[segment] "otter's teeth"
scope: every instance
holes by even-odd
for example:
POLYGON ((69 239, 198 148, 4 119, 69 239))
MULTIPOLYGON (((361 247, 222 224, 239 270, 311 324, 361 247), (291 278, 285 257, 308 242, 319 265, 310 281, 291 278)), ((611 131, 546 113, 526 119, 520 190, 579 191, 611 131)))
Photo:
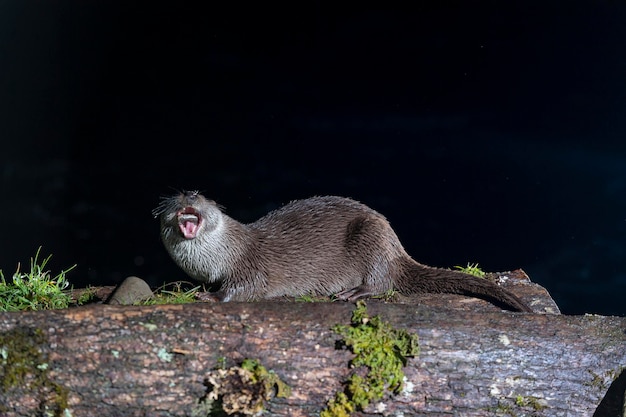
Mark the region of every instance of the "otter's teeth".
POLYGON ((196 237, 199 228, 200 220, 198 215, 192 214, 181 214, 178 218, 179 227, 183 235, 187 239, 192 239, 196 237))
POLYGON ((197 224, 199 221, 198 216, 194 214, 182 214, 178 216, 179 223, 186 222, 193 222, 197 224))

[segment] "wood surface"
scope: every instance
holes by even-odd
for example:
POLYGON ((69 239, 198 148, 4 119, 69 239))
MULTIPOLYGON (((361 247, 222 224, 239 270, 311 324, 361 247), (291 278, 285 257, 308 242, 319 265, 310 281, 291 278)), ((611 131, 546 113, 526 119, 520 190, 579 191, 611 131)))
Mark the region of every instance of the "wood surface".
MULTIPOLYGON (((247 358, 256 359, 291 387, 290 397, 270 399, 264 416, 317 416, 351 371, 347 364, 354 355, 347 350, 337 348, 338 335, 330 329, 334 324, 349 324, 354 304, 342 302, 272 302, 248 303, 202 303, 143 307, 99 304, 56 311, 0 313, 0 366, 0 415, 9 417, 47 415, 96 416, 201 416, 199 402, 210 390, 206 377, 218 366, 234 367, 247 358), (25 360, 20 384, 3 384, 15 369, 11 361, 25 360), (23 351, 35 351, 24 358, 11 351, 10 338, 26 340, 23 351)), ((563 416, 622 415, 626 358, 626 317, 556 315, 545 290, 520 278, 508 285, 528 287, 523 299, 537 307, 537 314, 507 312, 496 308, 481 300, 451 295, 420 295, 414 300, 391 303, 375 300, 367 300, 368 313, 419 336, 421 354, 408 360, 403 392, 388 396, 356 415, 431 416, 563 416)))

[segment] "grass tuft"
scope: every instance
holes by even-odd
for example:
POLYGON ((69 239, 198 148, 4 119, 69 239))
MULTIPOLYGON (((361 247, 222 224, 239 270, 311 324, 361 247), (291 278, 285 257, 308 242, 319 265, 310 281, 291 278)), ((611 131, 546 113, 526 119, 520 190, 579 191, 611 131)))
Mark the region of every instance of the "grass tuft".
POLYGON ((466 267, 460 266, 455 266, 456 269, 460 271, 477 277, 484 278, 485 278, 486 274, 479 266, 478 262, 473 264, 472 263, 468 263, 466 267))
POLYGON ((53 276, 50 272, 45 269, 52 255, 40 260, 40 253, 41 247, 39 247, 34 258, 30 258, 30 272, 20 272, 20 264, 11 279, 6 279, 1 269, 0 272, 0 311, 13 311, 59 309, 67 308, 72 301, 69 289, 70 285, 65 276, 75 265, 53 276))
POLYGON ((153 298, 135 303, 137 305, 153 305, 176 304, 185 304, 197 302, 196 294, 200 291, 201 287, 197 286, 187 290, 183 289, 184 284, 189 284, 183 281, 166 284, 154 292, 153 298), (165 290, 167 286, 172 287, 172 290, 165 290))

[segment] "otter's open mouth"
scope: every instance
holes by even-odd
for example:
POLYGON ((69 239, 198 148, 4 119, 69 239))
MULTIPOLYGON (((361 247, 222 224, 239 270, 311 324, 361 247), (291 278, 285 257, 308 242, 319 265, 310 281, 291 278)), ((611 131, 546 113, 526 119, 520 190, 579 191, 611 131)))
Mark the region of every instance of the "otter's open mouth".
POLYGON ((202 222, 202 219, 200 215, 196 210, 191 207, 187 207, 177 212, 178 224, 181 232, 186 239, 192 239, 196 237, 200 226, 202 222))

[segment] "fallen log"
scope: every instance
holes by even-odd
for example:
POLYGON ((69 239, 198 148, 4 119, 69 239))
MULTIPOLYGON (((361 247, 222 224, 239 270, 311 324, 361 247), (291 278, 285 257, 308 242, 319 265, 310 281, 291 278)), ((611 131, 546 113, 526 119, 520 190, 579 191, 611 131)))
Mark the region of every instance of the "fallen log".
MULTIPOLYGON (((354 355, 346 349, 337 349, 340 337, 330 329, 335 324, 350 324, 353 303, 261 302, 153 306, 98 305, 43 312, 1 313, 0 323, 0 415, 12 417, 41 415, 90 416, 191 416, 208 415, 203 402, 212 389, 209 379, 216 368, 230 368, 247 359, 255 359, 292 388, 287 398, 273 397, 266 405, 266 416, 317 416, 353 370, 347 365, 354 355)), ((504 312, 480 300, 444 295, 419 297, 419 304, 366 301, 370 316, 378 315, 392 326, 419 335, 420 354, 406 362, 403 389, 368 406, 358 415, 473 416, 513 415, 560 416, 622 415, 626 358, 626 318, 588 315, 532 314, 504 312)))

